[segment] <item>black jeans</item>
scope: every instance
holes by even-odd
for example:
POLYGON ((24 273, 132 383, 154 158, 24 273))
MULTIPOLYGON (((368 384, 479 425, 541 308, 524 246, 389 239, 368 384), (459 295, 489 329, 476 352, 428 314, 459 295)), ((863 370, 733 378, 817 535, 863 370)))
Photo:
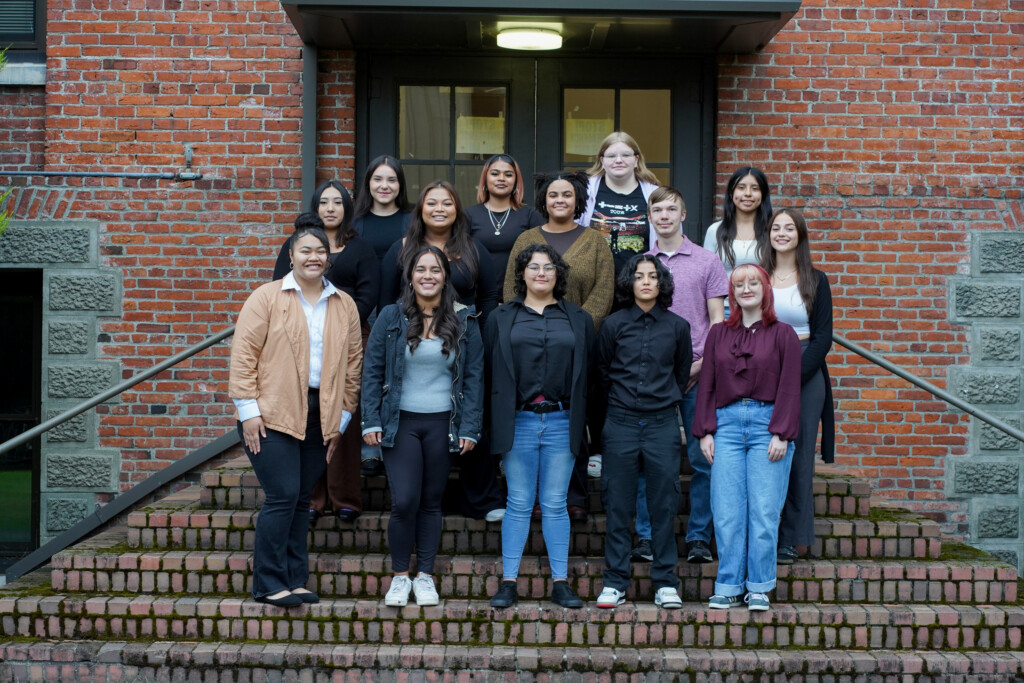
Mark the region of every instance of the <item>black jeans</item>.
POLYGON ((676 574, 677 550, 673 523, 678 510, 680 495, 679 471, 682 441, 675 407, 656 412, 636 412, 610 407, 603 430, 602 493, 603 505, 607 516, 605 546, 604 586, 624 591, 630 584, 631 576, 629 567, 633 524, 636 511, 636 496, 638 475, 642 464, 646 482, 647 503, 652 523, 652 544, 654 557, 650 572, 654 590, 664 587, 678 588, 680 582, 676 574))
POLYGON ((383 448, 383 459, 391 492, 392 506, 388 528, 388 544, 391 555, 393 573, 409 572, 411 552, 415 543, 418 570, 424 573, 432 573, 441 535, 443 523, 441 505, 451 466, 451 456, 448 449, 448 433, 450 413, 416 413, 401 411, 394 446, 390 448, 383 448))
MULTIPOLYGON (((312 489, 325 470, 326 454, 318 409, 310 408, 304 441, 278 431, 267 429, 267 436, 260 441, 260 453, 255 455, 245 448, 256 475, 265 493, 265 501, 259 513, 256 525, 253 559, 253 596, 257 598, 305 586, 308 579, 308 551, 307 538, 309 502, 312 489)), ((240 436, 243 427, 238 423, 240 436)))

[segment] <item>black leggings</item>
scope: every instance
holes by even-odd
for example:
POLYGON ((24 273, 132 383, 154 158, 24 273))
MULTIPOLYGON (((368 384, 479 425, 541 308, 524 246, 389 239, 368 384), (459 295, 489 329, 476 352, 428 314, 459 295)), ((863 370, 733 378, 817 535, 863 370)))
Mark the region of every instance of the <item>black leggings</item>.
POLYGON ((394 446, 382 448, 383 458, 391 493, 392 507, 388 529, 388 543, 392 558, 392 570, 396 573, 409 572, 411 552, 415 541, 418 572, 432 573, 442 531, 441 504, 451 465, 448 443, 449 412, 437 413, 416 413, 401 411, 394 446))

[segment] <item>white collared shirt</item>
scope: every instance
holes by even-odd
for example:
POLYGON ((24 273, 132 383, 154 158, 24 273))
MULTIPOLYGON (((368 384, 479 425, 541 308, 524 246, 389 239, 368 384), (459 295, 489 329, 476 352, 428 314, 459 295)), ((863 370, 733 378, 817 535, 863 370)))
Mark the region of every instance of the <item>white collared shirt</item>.
MULTIPOLYGON (((312 304, 305 299, 293 273, 289 272, 282 280, 282 290, 295 290, 303 310, 307 324, 309 343, 309 376, 308 387, 319 388, 321 379, 325 322, 328 298, 339 292, 330 281, 322 277, 324 287, 317 301, 312 304)), ((261 415, 256 399, 233 399, 241 422, 261 415)), ((340 432, 344 432, 352 417, 350 412, 342 410, 340 432)))

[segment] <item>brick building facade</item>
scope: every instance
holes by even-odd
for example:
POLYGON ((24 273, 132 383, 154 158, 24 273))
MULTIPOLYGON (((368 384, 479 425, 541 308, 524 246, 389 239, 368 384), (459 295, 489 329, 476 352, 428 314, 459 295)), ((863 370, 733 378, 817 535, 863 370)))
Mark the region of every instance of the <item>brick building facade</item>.
MULTIPOLYGON (((270 277, 274 257, 302 203, 303 44, 278 0, 179 0, 100 2, 48 0, 45 85, 0 84, 0 184, 14 187, 12 229, 0 239, 0 267, 42 270, 42 414, 46 417, 228 326, 250 290, 270 277), (4 176, 3 171, 174 171, 183 167, 187 145, 202 180, 4 176)), ((684 187, 688 202, 718 206, 726 177, 739 165, 756 164, 770 175, 776 205, 802 207, 811 225, 814 253, 832 283, 838 332, 1008 421, 1021 423, 1021 290, 1024 283, 1024 112, 1019 89, 1024 76, 1024 3, 1014 0, 961 2, 806 0, 769 44, 755 54, 721 54, 715 57, 713 186, 699 197, 684 187)), ((851 473, 870 477, 877 493, 939 520, 945 530, 1020 566, 1024 550, 1021 515, 1021 445, 838 347, 830 358, 838 412, 838 462, 851 473)), ((40 536, 52 537, 108 498, 235 426, 226 390, 228 346, 221 344, 42 439, 40 536)), ((321 49, 318 54, 316 175, 356 182, 359 82, 369 76, 354 52, 321 49)))

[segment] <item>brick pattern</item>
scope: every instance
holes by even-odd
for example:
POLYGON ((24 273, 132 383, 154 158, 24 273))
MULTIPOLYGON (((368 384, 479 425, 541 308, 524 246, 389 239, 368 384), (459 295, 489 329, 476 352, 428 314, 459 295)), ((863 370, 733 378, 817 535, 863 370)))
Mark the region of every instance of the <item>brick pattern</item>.
POLYGON ((45 88, 38 86, 0 86, 3 92, 0 104, 0 168, 19 171, 38 170, 43 164, 45 135, 44 131, 45 119, 45 88))

